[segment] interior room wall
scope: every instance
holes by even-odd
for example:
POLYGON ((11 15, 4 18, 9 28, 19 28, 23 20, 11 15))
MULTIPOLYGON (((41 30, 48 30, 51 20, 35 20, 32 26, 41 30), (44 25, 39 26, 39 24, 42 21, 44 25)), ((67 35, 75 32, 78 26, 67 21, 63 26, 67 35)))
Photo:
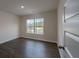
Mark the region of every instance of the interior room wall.
POLYGON ((51 10, 53 11, 49 11, 36 14, 29 15, 23 16, 20 17, 20 37, 30 38, 38 40, 46 41, 51 42, 55 42, 56 44, 57 40, 57 10, 51 10), (33 18, 44 18, 44 35, 39 35, 27 34, 26 31, 27 27, 26 29, 26 20, 28 19, 32 19, 33 18))
POLYGON ((0 11, 0 43, 4 43, 5 42, 13 39, 18 38, 19 34, 19 20, 18 16, 16 16, 12 14, 2 11, 0 11))
POLYGON ((64 45, 64 6, 67 0, 59 0, 58 11, 57 9, 58 15, 58 46, 59 46, 63 47, 64 45))

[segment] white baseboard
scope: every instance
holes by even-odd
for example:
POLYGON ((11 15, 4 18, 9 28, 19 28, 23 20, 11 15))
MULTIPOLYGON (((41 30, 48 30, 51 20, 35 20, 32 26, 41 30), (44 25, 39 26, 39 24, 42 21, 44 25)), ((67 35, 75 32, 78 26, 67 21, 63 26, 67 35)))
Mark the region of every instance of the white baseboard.
POLYGON ((70 58, 74 58, 66 46, 65 48, 66 52, 67 52, 70 57, 70 58))
MULTIPOLYGON (((45 39, 41 40, 41 41, 45 41, 46 42, 56 43, 57 44, 57 42, 56 41, 49 41, 49 40, 45 40, 45 39)), ((39 39, 40 40, 40 39, 39 39)))
MULTIPOLYGON (((39 38, 35 39, 37 38, 31 38, 29 39, 38 40, 47 42, 56 43, 57 45, 57 42, 55 41, 51 41, 43 39, 37 39, 39 38)), ((27 38, 29 37, 25 37, 23 38, 27 38)))
POLYGON ((0 44, 6 43, 6 42, 19 38, 17 37, 15 38, 2 41, 0 41, 0 44))

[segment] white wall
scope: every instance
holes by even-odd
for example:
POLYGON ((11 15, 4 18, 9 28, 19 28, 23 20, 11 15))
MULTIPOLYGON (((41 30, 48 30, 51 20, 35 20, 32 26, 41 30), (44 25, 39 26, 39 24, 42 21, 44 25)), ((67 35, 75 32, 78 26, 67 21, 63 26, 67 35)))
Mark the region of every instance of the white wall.
POLYGON ((61 0, 59 1, 58 10, 58 46, 62 46, 63 48, 64 44, 64 23, 63 25, 64 21, 64 7, 66 0, 61 0))
POLYGON ((57 40, 57 10, 52 10, 54 11, 50 11, 37 14, 25 16, 22 16, 20 20, 20 27, 21 25, 20 30, 20 36, 22 37, 35 39, 40 40, 52 42, 55 42, 56 44, 57 40), (44 35, 37 35, 27 34, 26 31, 26 25, 25 24, 27 23, 25 23, 27 19, 31 19, 32 18, 44 18, 45 22, 44 20, 45 27, 44 25, 45 29, 44 27, 45 31, 44 29, 44 35))
POLYGON ((19 28, 18 17, 16 16, 6 12, 0 11, 0 43, 3 43, 10 40, 17 38, 19 34, 19 28))

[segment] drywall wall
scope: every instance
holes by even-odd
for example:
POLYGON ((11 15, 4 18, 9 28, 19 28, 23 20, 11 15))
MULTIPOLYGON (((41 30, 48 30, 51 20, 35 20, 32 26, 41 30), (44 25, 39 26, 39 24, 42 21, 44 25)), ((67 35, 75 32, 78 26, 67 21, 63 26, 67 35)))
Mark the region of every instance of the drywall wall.
POLYGON ((58 10, 58 46, 62 46, 63 48, 64 44, 64 6, 66 2, 66 0, 61 0, 59 1, 58 10))
POLYGON ((19 34, 18 31, 19 33, 19 25, 18 21, 19 21, 17 16, 11 14, 3 11, 0 11, 0 43, 3 43, 10 40, 17 38, 19 34))
POLYGON ((39 40, 51 42, 55 42, 56 44, 57 40, 57 10, 52 10, 54 11, 50 11, 36 14, 24 16, 21 16, 20 21, 20 27, 21 25, 20 30, 20 37, 30 38, 39 40), (32 19, 33 18, 44 18, 44 35, 38 35, 30 34, 26 33, 26 20, 28 19, 32 19))

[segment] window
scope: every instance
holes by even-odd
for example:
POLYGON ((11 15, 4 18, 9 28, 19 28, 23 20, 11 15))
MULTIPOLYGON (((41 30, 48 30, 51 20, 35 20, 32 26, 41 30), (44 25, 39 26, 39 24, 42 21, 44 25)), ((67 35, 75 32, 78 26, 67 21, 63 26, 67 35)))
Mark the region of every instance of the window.
POLYGON ((44 34, 44 19, 43 18, 39 18, 37 19, 30 19, 26 20, 27 26, 27 33, 34 34, 44 34))
POLYGON ((34 20, 33 19, 29 19, 28 21, 27 19, 27 33, 34 33, 34 20))

